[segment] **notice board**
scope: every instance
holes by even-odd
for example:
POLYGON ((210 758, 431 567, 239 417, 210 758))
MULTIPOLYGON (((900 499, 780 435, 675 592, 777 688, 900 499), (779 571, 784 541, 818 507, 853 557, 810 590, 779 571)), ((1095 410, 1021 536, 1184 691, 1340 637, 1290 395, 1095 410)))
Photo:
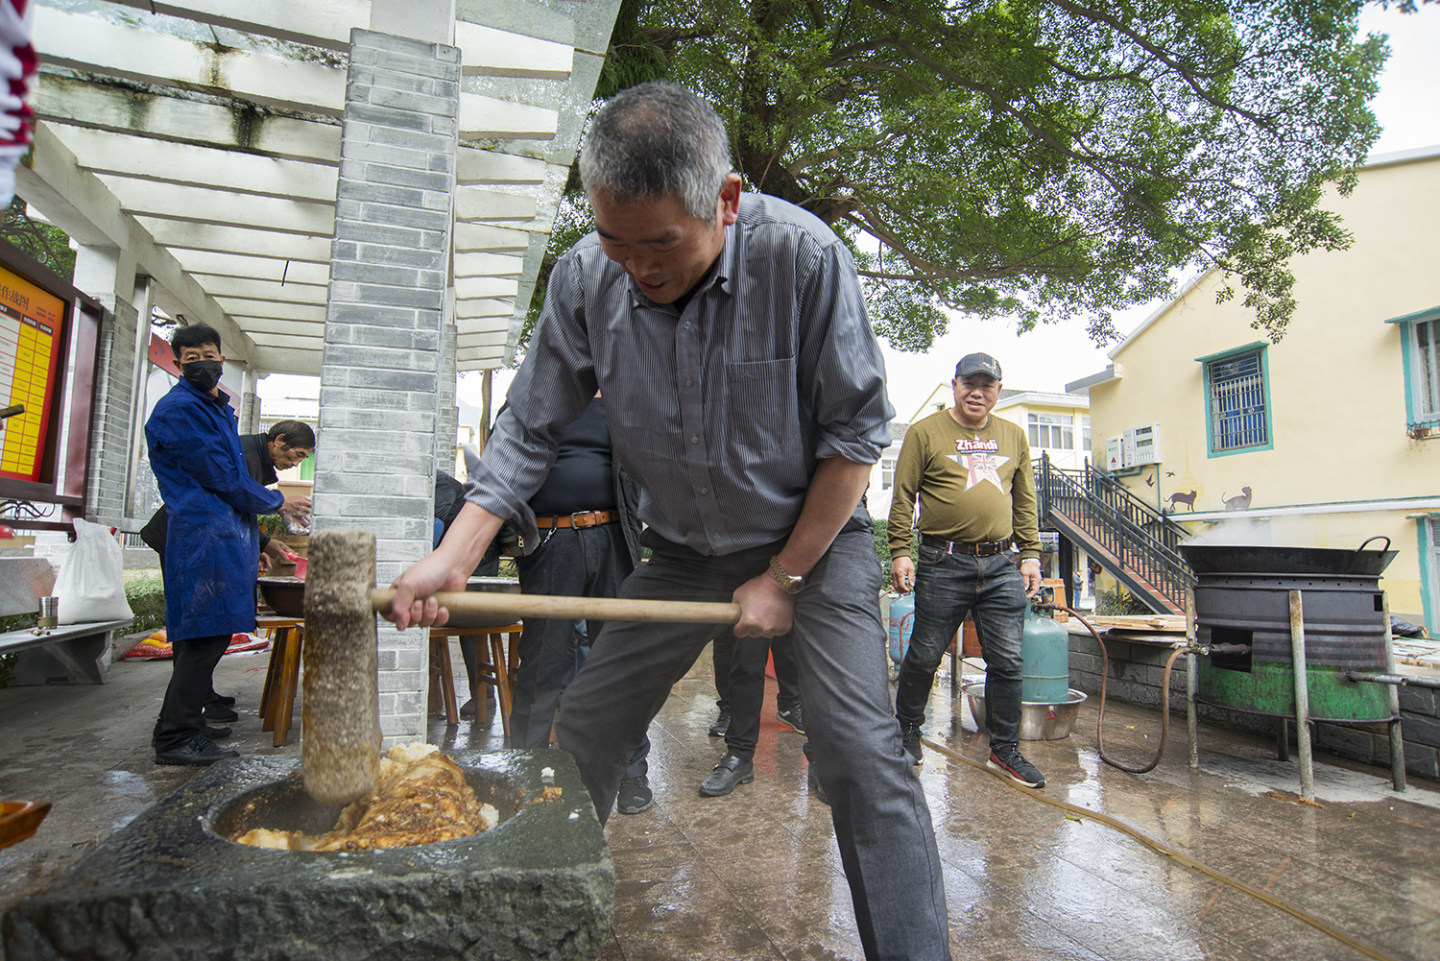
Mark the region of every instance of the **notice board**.
POLYGON ((24 413, 4 419, 0 442, 0 477, 29 481, 40 480, 48 428, 59 404, 57 370, 63 345, 67 303, 7 269, 0 266, 0 407, 23 405, 24 413))

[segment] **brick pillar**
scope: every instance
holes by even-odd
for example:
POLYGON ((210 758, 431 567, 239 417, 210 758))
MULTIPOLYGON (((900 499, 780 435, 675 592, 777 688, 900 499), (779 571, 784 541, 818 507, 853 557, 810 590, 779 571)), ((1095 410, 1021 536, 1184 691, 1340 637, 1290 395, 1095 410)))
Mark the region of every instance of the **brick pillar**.
POLYGON ((453 475, 455 471, 455 453, 458 430, 458 407, 456 403, 457 372, 456 365, 458 332, 453 320, 453 307, 454 301, 453 293, 447 297, 447 319, 443 326, 441 344, 442 349, 437 400, 437 427, 435 435, 435 462, 438 467, 453 475))
MULTIPOLYGON (((315 529, 371 529, 377 536, 377 579, 384 585, 430 550, 432 528, 435 438, 442 359, 441 334, 447 279, 461 68, 458 48, 356 29, 352 32, 321 379, 319 427, 315 476, 315 529)), ((425 737, 427 631, 398 632, 382 619, 379 632, 380 718, 386 745, 425 737)))

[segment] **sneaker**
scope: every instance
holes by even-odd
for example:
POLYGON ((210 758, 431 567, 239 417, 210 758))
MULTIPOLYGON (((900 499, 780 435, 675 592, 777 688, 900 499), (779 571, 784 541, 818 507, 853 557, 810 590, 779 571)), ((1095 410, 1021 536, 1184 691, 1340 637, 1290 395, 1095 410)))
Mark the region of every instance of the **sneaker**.
POLYGON ((616 809, 620 814, 631 815, 638 814, 649 808, 653 801, 653 793, 648 784, 648 778, 644 776, 638 777, 629 777, 622 780, 617 797, 616 809))
POLYGON ((155 759, 156 764, 163 765, 190 766, 206 766, 220 760, 239 756, 236 751, 216 746, 205 734, 195 736, 181 747, 156 752, 155 759))
POLYGON ((797 704, 790 708, 778 710, 776 716, 779 721, 793 729, 796 733, 806 734, 802 705, 797 704))
POLYGON ((219 740, 230 737, 233 729, 228 726, 218 726, 204 725, 202 733, 208 738, 213 741, 219 740))
POLYGON ((909 755, 912 764, 917 766, 923 763, 923 754, 921 744, 920 725, 901 723, 903 750, 909 755))
POLYGON ((1043 788, 1046 781, 1038 770, 1019 751, 1015 744, 1000 744, 992 747, 986 766, 998 772, 1007 779, 1021 786, 1032 788, 1043 788))
POLYGON ((728 730, 731 718, 730 714, 726 711, 722 710, 715 721, 710 727, 708 732, 710 737, 724 737, 728 730))

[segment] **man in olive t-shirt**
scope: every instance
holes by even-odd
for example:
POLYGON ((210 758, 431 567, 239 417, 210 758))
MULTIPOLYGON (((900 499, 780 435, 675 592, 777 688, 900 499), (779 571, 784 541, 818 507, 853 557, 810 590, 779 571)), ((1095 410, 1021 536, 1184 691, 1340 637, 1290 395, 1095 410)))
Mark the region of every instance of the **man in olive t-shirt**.
POLYGON ((952 385, 956 406, 924 418, 907 431, 896 466, 888 533, 895 589, 915 593, 915 619, 909 646, 901 667, 895 706, 905 748, 915 764, 921 763, 920 733, 935 673, 955 631, 972 611, 986 664, 986 724, 991 733, 991 752, 986 765, 1019 785, 1035 788, 1044 786, 1043 775, 1017 750, 1021 710, 1021 637, 1026 599, 1040 589, 1040 545, 1033 471, 1026 437, 1021 427, 990 415, 1001 390, 1001 365, 987 353, 971 353, 960 359, 952 385), (912 517, 919 497, 919 569, 910 558, 912 517), (1021 552, 1018 572, 1009 554, 1012 540, 1021 552))

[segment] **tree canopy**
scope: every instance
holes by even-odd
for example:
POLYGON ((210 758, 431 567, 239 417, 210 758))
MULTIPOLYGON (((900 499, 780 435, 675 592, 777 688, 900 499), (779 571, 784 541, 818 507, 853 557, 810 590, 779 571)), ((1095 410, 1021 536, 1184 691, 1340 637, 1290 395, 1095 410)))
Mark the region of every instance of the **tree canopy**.
MULTIPOLYGON (((1238 288, 1259 327, 1278 340, 1295 310, 1288 259, 1313 249, 1343 249, 1350 241, 1337 215, 1319 208, 1328 182, 1348 193, 1379 127, 1368 108, 1387 51, 1383 37, 1357 37, 1358 0, 853 0, 625 0, 598 96, 657 76, 697 90, 715 104, 731 130, 735 163, 747 186, 794 202, 819 216, 852 244, 878 333, 900 349, 922 350, 945 328, 947 309, 978 317, 1013 317, 1021 324, 1083 320, 1096 339, 1112 338, 1114 312, 1171 294, 1177 275, 1215 266, 1227 274, 1226 296, 1238 288)), ((588 223, 582 197, 563 217, 553 249, 564 249, 588 223)))

